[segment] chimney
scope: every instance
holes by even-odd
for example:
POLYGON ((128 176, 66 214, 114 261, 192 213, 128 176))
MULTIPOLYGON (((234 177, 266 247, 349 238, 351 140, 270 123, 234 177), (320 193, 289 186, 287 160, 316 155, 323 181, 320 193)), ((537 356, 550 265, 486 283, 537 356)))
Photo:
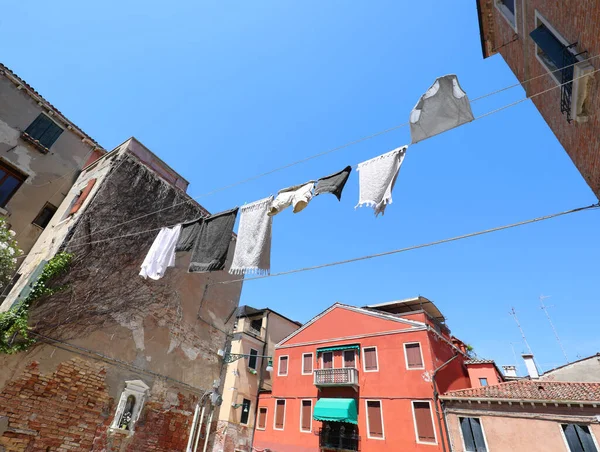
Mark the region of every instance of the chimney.
POLYGON ((537 379, 539 378, 539 374, 535 363, 534 360, 533 354, 523 354, 522 357, 524 359, 527 370, 529 375, 531 379, 537 379))
POLYGON ((516 368, 516 366, 508 365, 504 366, 501 367, 503 368, 505 377, 517 377, 516 368))

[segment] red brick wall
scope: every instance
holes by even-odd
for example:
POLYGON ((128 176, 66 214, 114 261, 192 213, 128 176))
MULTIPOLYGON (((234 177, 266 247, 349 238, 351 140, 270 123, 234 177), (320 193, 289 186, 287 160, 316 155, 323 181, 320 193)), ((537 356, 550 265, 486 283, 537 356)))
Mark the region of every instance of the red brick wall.
POLYGON ((59 364, 56 370, 45 374, 40 372, 37 362, 32 362, 21 374, 14 377, 0 392, 0 416, 9 417, 8 430, 0 435, 0 449, 9 452, 48 451, 185 451, 193 415, 193 409, 198 398, 178 393, 177 406, 150 395, 135 426, 135 432, 131 437, 121 434, 107 433, 113 418, 116 402, 110 397, 106 379, 107 369, 105 364, 80 358, 75 358, 59 364))
MULTIPOLYGON (((525 5, 525 15, 523 15, 522 0, 516 0, 518 40, 500 49, 499 52, 520 81, 544 75, 532 81, 525 87, 529 96, 558 85, 548 73, 535 56, 535 45, 529 34, 535 27, 535 13, 536 9, 569 43, 578 42, 577 48, 578 52, 586 50, 590 53, 585 58, 600 55, 600 34, 597 27, 600 22, 600 3, 596 0, 569 0, 565 1, 547 0, 528 0, 525 5)), ((534 98, 533 102, 596 196, 600 198, 600 94, 598 90, 598 74, 596 72, 590 94, 590 106, 591 116, 587 123, 567 122, 566 117, 560 110, 560 87, 534 98)), ((498 47, 510 40, 515 32, 497 9, 493 7, 494 23, 493 33, 488 34, 494 41, 494 46, 498 47)), ((600 58, 589 61, 595 69, 600 68, 600 58)), ((478 0, 485 4, 487 0, 478 0)))

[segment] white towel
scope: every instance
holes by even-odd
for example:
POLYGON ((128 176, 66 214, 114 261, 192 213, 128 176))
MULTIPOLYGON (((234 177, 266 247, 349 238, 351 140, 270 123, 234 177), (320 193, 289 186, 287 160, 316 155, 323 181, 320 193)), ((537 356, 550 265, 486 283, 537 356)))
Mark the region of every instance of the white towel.
POLYGON ((359 204, 355 207, 369 206, 373 207, 376 215, 383 214, 387 205, 392 203, 392 191, 402 164, 407 146, 403 146, 392 151, 359 164, 357 170, 359 173, 359 204))
POLYGON ((157 280, 162 278, 167 268, 175 266, 175 247, 179 238, 181 229, 181 225, 177 225, 172 228, 162 228, 156 237, 147 254, 141 267, 140 276, 157 280))
POLYGON ((234 255, 232 265, 229 271, 232 274, 244 274, 249 273, 268 274, 270 270, 271 238, 272 238, 272 216, 267 215, 273 201, 273 196, 266 198, 241 207, 241 214, 236 246, 234 255))

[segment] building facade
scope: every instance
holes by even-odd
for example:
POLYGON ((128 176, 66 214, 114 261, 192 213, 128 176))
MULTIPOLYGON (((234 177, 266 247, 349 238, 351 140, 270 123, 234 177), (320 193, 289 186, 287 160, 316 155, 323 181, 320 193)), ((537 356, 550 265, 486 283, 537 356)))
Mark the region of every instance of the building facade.
POLYGON ((219 412, 219 419, 216 430, 217 434, 214 447, 214 452, 232 451, 251 452, 252 441, 256 419, 258 395, 260 390, 271 389, 272 385, 271 370, 273 353, 276 344, 302 326, 299 322, 295 322, 268 308, 256 309, 249 306, 241 306, 238 312, 230 348, 224 359, 229 361, 224 379, 223 402, 219 412))
POLYGON ((600 93, 597 87, 600 47, 600 35, 597 30, 600 13, 600 3, 594 1, 512 0, 476 0, 482 47, 484 59, 499 52, 511 69, 538 110, 596 196, 600 198, 600 117, 600 93))
POLYGON ((29 310, 30 335, 38 341, 26 351, 10 355, 0 355, 0 450, 8 452, 82 450, 107 451, 158 451, 211 450, 221 397, 224 364, 217 350, 227 348, 241 291, 241 283, 223 284, 235 278, 227 272, 235 245, 232 238, 226 270, 207 273, 188 273, 189 253, 179 253, 174 268, 169 268, 159 281, 139 277, 140 266, 160 228, 207 215, 207 211, 186 194, 187 182, 133 137, 84 169, 21 266, 21 277, 3 303, 2 310, 8 309, 28 294, 39 270, 59 252, 73 253, 74 258, 68 270, 52 284, 62 289, 52 295, 36 300, 29 310))
POLYGON ((466 355, 464 347, 451 336, 442 315, 432 302, 423 297, 359 308, 336 303, 279 343, 275 348, 272 390, 260 394, 253 447, 258 450, 294 452, 319 450, 328 451, 344 450, 377 451, 444 450, 446 442, 443 421, 437 400, 438 394, 449 390, 469 387, 469 379, 464 362, 466 355))
POLYGON ((0 215, 5 217, 16 235, 19 246, 26 255, 46 227, 72 186, 82 168, 105 153, 101 147, 24 81, 6 67, 0 63, 0 215))

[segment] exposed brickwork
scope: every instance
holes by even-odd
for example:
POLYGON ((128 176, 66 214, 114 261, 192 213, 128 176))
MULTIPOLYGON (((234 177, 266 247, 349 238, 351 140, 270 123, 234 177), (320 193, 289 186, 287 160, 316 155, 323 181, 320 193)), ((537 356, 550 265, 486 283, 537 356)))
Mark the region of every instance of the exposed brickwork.
POLYGON ((222 421, 218 421, 215 434, 213 452, 229 452, 240 451, 249 452, 252 450, 251 446, 252 430, 248 427, 243 425, 222 421))
MULTIPOLYGON (((536 28, 535 15, 537 10, 569 43, 577 43, 577 52, 588 50, 588 57, 600 55, 600 34, 597 27, 600 22, 600 2, 593 0, 564 1, 546 0, 528 0, 523 8, 522 0, 516 0, 516 5, 519 40, 498 50, 518 79, 522 81, 542 75, 525 86, 528 96, 557 86, 557 82, 551 77, 535 56, 535 44, 528 34, 536 28)), ((598 88, 598 73, 596 73, 590 90, 587 109, 592 114, 586 123, 567 122, 565 115, 560 112, 560 87, 533 99, 535 105, 566 151, 575 165, 597 197, 600 197, 600 94, 598 88)), ((515 32, 498 10, 493 7, 494 23, 493 33, 484 33, 486 37, 494 40, 494 46, 498 47, 511 39, 515 32)), ((596 69, 600 67, 600 57, 589 62, 596 69)), ((481 5, 488 5, 488 0, 478 0, 481 5)))

